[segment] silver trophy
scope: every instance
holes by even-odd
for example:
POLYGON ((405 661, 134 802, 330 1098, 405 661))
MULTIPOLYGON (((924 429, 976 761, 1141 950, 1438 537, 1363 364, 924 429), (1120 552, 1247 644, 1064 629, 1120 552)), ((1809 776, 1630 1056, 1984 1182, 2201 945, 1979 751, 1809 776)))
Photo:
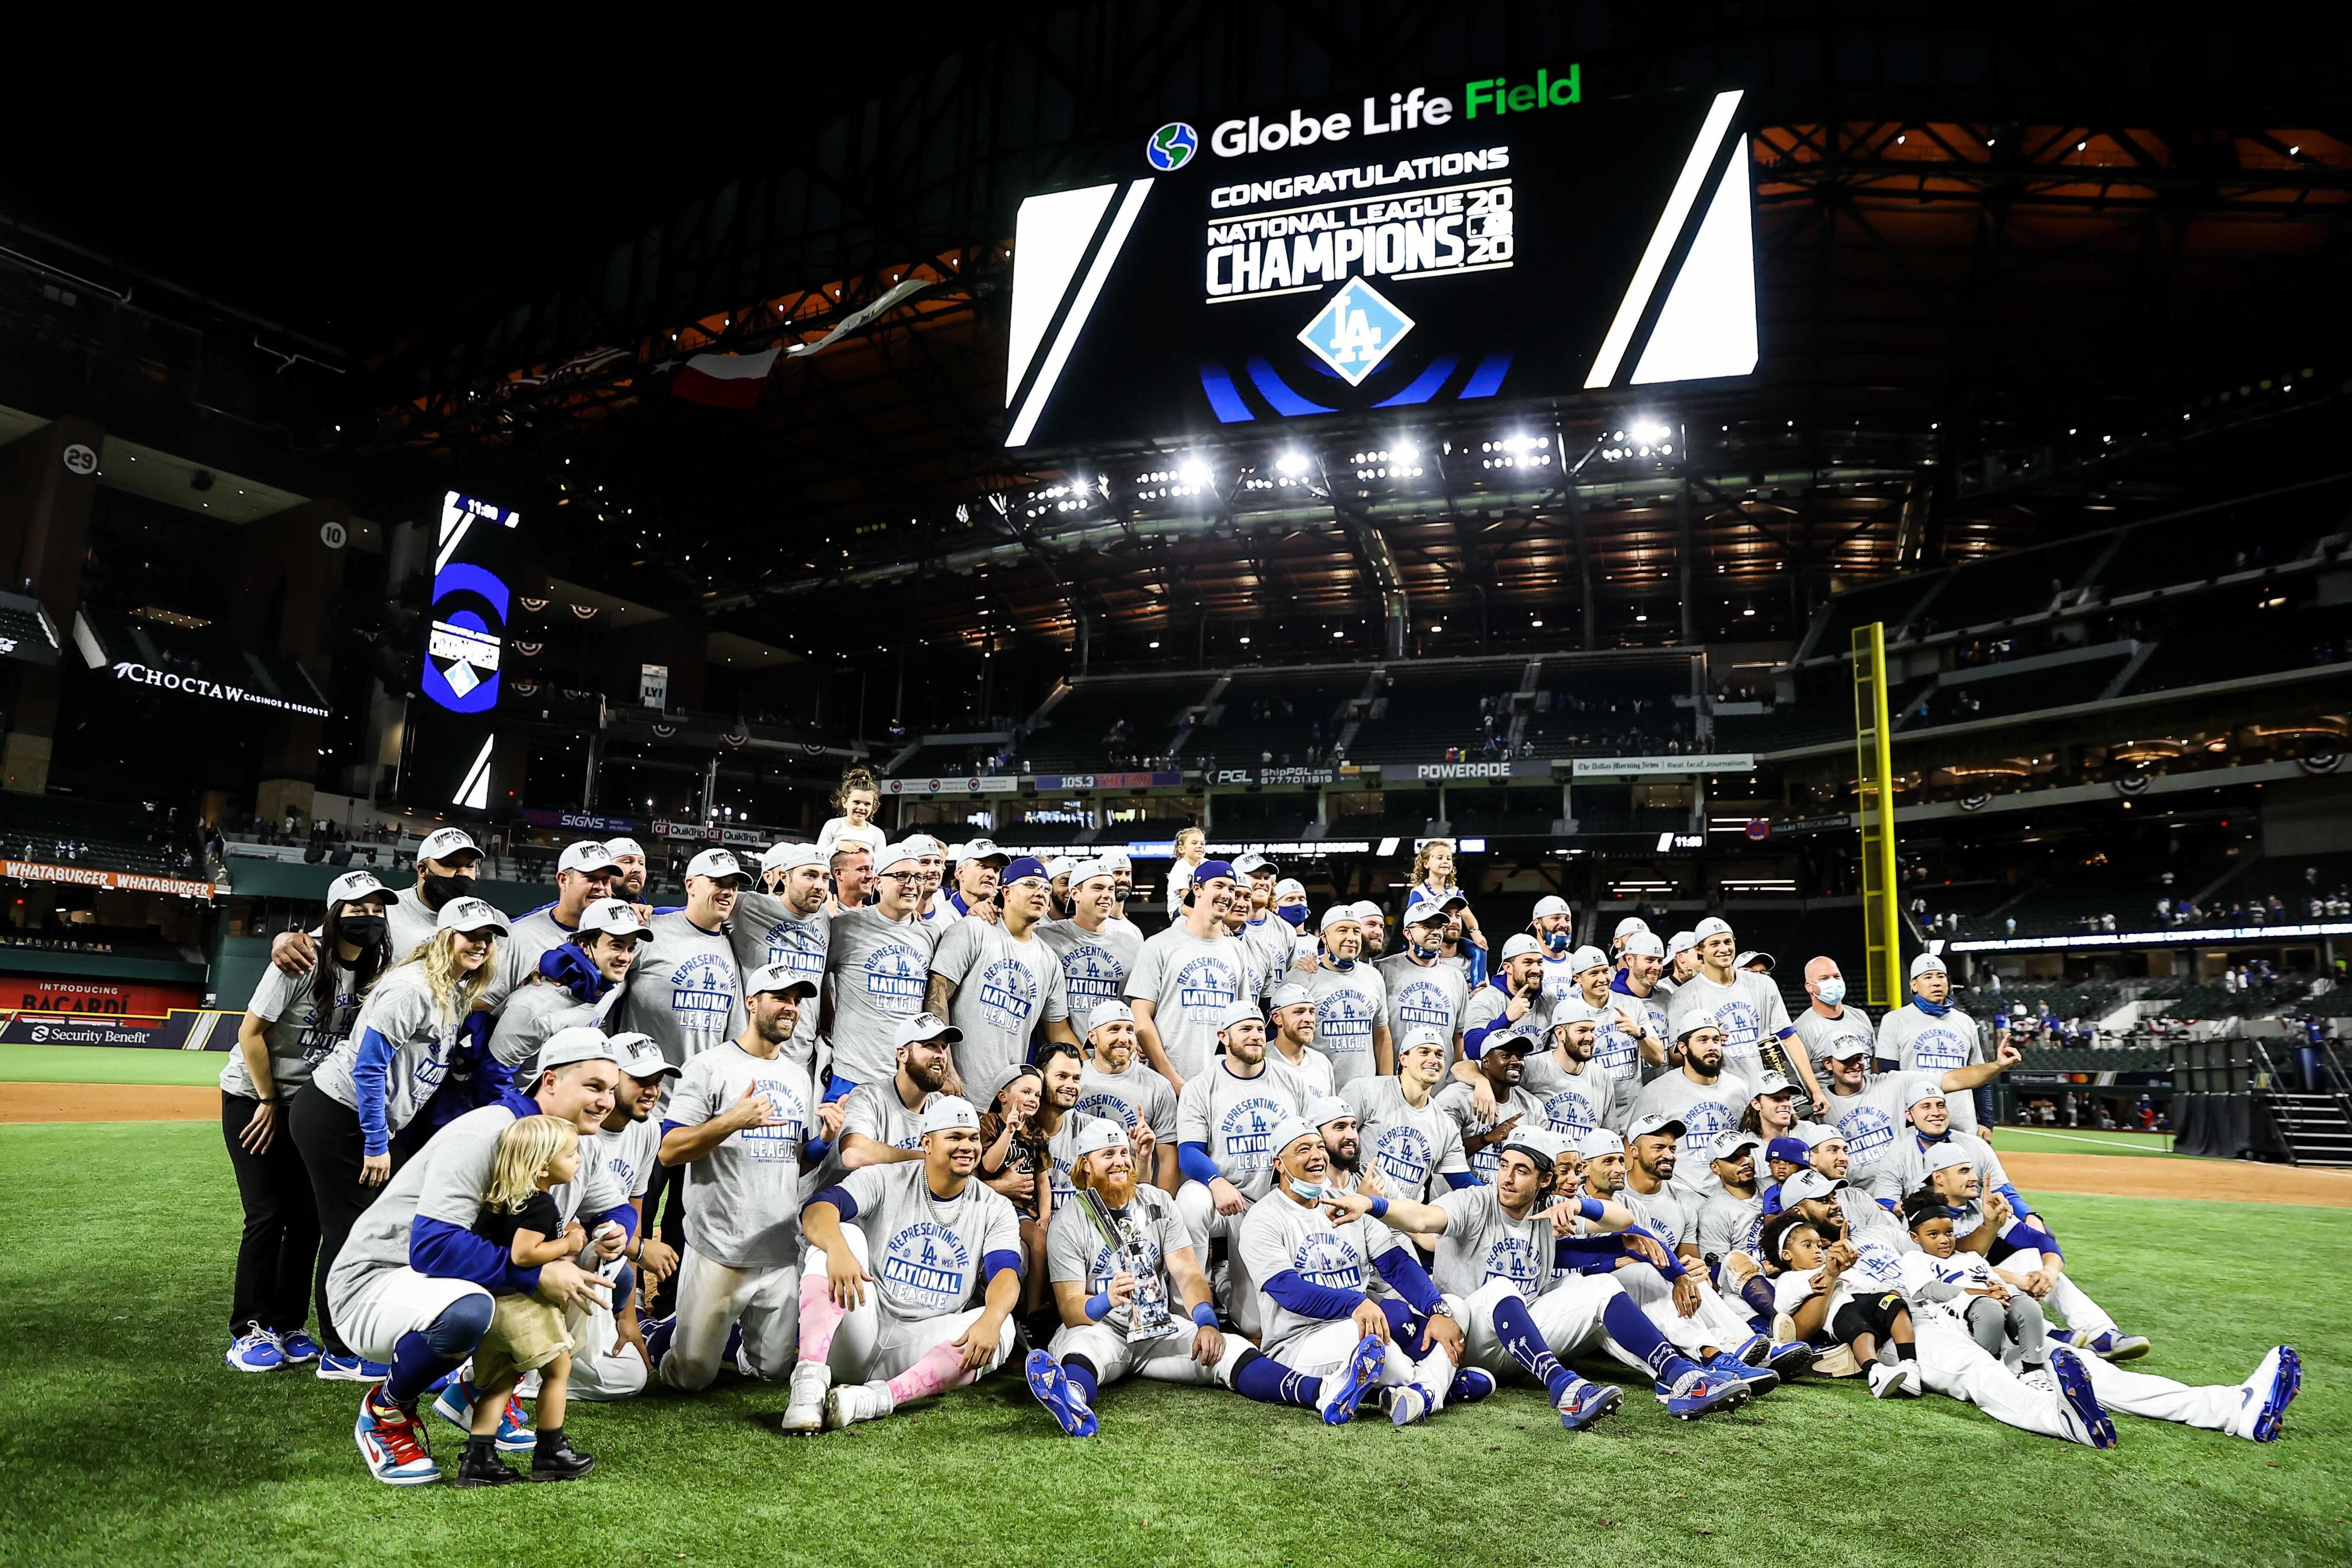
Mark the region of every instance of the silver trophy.
POLYGON ((1791 1111, 1800 1121, 1812 1118, 1819 1113, 1802 1079, 1799 1077, 1781 1041, 1767 1036, 1759 1042, 1759 1056, 1765 1067, 1780 1075, 1791 1087, 1791 1111))
POLYGON ((1160 1269, 1146 1261, 1128 1223, 1113 1215, 1098 1193, 1090 1188, 1079 1187, 1076 1194, 1088 1220, 1122 1270, 1133 1276, 1138 1285, 1128 1310, 1129 1321, 1125 1337, 1129 1344, 1155 1341, 1177 1332, 1180 1327, 1171 1315, 1160 1269))

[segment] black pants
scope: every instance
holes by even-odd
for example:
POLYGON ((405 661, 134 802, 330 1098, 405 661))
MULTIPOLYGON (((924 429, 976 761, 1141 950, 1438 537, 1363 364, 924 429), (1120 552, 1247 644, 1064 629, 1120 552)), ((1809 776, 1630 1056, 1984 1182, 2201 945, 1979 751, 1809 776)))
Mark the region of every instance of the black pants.
MULTIPOLYGON (((658 1237, 681 1255, 685 1247, 684 1220, 685 1166, 667 1166, 656 1161, 643 1202, 641 1227, 645 1234, 658 1237)), ((676 1269, 655 1289, 652 1308, 654 1316, 667 1316, 675 1311, 679 1270, 676 1269)))
POLYGON ((1839 1341, 1851 1346, 1856 1339, 1866 1333, 1874 1339, 1881 1351, 1892 1347, 1892 1328, 1907 1311, 1907 1305, 1900 1296, 1891 1291, 1868 1294, 1857 1293, 1834 1314, 1830 1327, 1839 1341))
POLYGON ((292 1107, 292 1131, 311 1185, 320 1241, 315 1280, 315 1303, 320 1339, 328 1353, 341 1356, 352 1353, 331 1321, 327 1298, 327 1278, 356 1222, 383 1189, 360 1181, 365 1144, 356 1112, 314 1089, 296 1096, 292 1107))
POLYGON ((311 1181, 289 1124, 293 1103, 303 1096, 299 1089, 281 1097, 277 1121, 268 1150, 257 1155, 244 1147, 239 1138, 259 1103, 256 1099, 222 1092, 222 1127, 244 1211, 244 1225, 237 1253, 230 1319, 231 1336, 245 1332, 249 1323, 283 1334, 303 1328, 309 1317, 314 1278, 323 1286, 319 1225, 311 1181))

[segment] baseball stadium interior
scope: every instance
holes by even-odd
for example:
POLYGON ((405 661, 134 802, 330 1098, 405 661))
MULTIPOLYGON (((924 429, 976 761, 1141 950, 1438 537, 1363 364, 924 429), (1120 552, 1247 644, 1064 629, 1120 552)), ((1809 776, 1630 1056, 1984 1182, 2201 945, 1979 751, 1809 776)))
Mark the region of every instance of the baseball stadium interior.
MULTIPOLYGON (((957 1057, 984 1139, 1068 1035, 1090 1059, 1119 1014, 1171 1102, 1235 1058, 1219 1022, 1191 1061, 1171 1022, 1191 1005, 1173 966, 1204 899, 1239 899, 1273 965, 1235 1005, 1371 961, 1458 970, 1446 1026, 1381 1027, 1391 1079, 1425 1034, 1467 1102, 1544 959, 1532 1046, 1548 1054, 1577 1007, 1584 949, 1612 974, 1763 974, 1765 1033, 1690 1023, 1678 1000, 1612 1124, 1624 1151, 1698 1122, 1644 1112, 1701 1051, 1752 1060, 1757 1101, 1848 1088, 1802 1025, 1838 1016, 1824 974, 1874 1043, 1870 1081, 1940 1071, 1897 1020, 1958 1008, 1976 1032, 1923 1092, 2010 1163, 1993 1247, 2081 1237, 2042 1215, 2032 1152, 2352 1181, 2352 112, 2342 47, 2248 19, 2179 29, 2076 6, 2028 23, 1920 7, 1171 1, 982 9, 753 104, 706 78, 522 177, 496 158, 426 167, 414 133, 312 132, 252 157, 272 111, 0 170, 0 1045, 208 1057, 224 1095, 275 999, 351 910, 551 931, 517 997, 566 978, 600 996, 577 883, 662 954, 716 888, 824 877, 824 922, 908 868, 935 961, 950 931, 1027 930, 1024 879, 1050 883, 1045 917, 1092 934, 1088 878, 1132 923, 1107 985, 1064 961, 1065 1015, 1024 1016, 1007 1088, 957 1057)), ((1175 1327, 1200 1325, 1201 1389, 1154 1396, 1232 1402, 1283 1347, 1371 1419, 1471 1426, 1499 1376, 1544 1394, 1573 1431, 1610 1374, 1675 1413, 1750 1414, 1813 1387, 1868 1405, 1910 1365, 1901 1333, 1854 1301, 1826 1322, 1772 1310, 1796 1252, 1714 1277, 1713 1406, 1597 1352, 1409 1377, 1300 1350, 1321 1331, 1265 1278, 1188 1140, 1163 1213, 1175 1327), (1789 1385, 1748 1405, 1717 1346, 1789 1385)), ((2051 1310, 1969 1421, 2025 1447, 2003 1400, 2052 1405, 2048 1434, 2112 1447, 2105 1407, 2271 1439, 2296 1379, 2326 1380, 2310 1346, 2257 1369, 2252 1415, 2053 1266, 2000 1299, 2051 1310)), ((803 1294, 800 1361, 748 1291, 723 1359, 697 1338, 706 1145, 673 1106, 623 1253, 660 1236, 671 1279, 625 1271, 641 1401, 748 1387, 729 1441, 798 1420, 817 1318, 803 1294)), ((402 1415, 404 1358, 448 1332, 455 1307, 372 1349, 304 1260, 291 1324, 235 1322, 222 1367, 217 1273, 185 1379, 363 1366, 364 1472, 346 1447, 318 1461, 320 1497, 370 1482, 489 1484, 487 1417, 402 1415)), ((1109 1433, 1129 1396, 1089 1347, 1100 1301, 1140 1322, 1144 1297, 1028 1297, 988 1371, 835 1382, 824 1426, 988 1398, 1002 1445, 1109 1433)), ((815 1103, 860 1081, 833 1033, 853 1010, 820 935, 800 995, 741 906, 708 1037, 633 1021, 643 974, 532 1051, 551 1084, 602 1029, 681 1105, 733 1083, 691 1067, 804 995, 815 1103)), ((823 1236, 839 1249, 896 1201, 854 1181, 908 1165, 813 1165, 791 1203, 823 1299, 823 1236)), ((570 1479, 599 1447, 592 1352, 574 1348, 572 1436, 499 1415, 510 1478, 570 1479)), ((351 1110, 354 1140, 384 1116, 383 1066, 348 1009, 301 1100, 377 1061, 351 1110)), ((501 1095, 490 1028, 416 1131, 451 1140, 501 1095)), ((969 1042, 971 995, 919 961, 888 1012, 944 1016, 969 1042)), ((1454 1301, 1445 1237, 1390 1218, 1422 1288, 1454 1301)), ((1295 1111, 1378 1123, 1344 1062, 1295 1111)), ((1496 1181, 1497 1116, 1464 1121, 1474 1181, 1496 1181)), ((401 1188, 340 1221, 347 1267, 401 1188)), ((2129 1255, 2085 1247, 2084 1284, 2105 1299, 2129 1255)), ((1396 1287, 1395 1345, 1444 1342, 1396 1287)), ((225 1235, 236 1228, 229 1163, 204 1131, 225 1235)), ((1908 1187, 1867 1188, 1906 1247, 1908 1187)))

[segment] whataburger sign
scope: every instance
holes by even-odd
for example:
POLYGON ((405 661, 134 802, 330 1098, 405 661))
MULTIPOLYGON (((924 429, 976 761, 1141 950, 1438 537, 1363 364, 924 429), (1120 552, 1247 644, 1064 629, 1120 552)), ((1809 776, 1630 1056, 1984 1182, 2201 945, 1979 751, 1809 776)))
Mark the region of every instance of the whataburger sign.
POLYGON ((210 899, 215 890, 211 882, 113 871, 78 866, 65 866, 10 858, 0 861, 0 875, 19 880, 52 882, 115 889, 173 894, 210 899))

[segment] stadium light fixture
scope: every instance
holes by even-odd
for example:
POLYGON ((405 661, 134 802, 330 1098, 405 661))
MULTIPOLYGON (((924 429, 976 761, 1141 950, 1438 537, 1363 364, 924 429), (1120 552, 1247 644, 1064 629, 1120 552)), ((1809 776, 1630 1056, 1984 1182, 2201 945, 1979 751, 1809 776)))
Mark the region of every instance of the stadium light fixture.
POLYGON ((1204 487, 1210 482, 1211 473, 1206 464, 1196 458, 1190 458, 1181 464, 1178 472, 1178 477, 1182 483, 1194 487, 1204 487))
POLYGON ((1306 473, 1308 464, 1307 457, 1296 448, 1281 452, 1275 460, 1277 472, 1286 476, 1296 477, 1306 473))
POLYGON ((1631 428, 1633 440, 1640 443, 1656 444, 1667 438, 1672 433, 1670 427, 1654 418, 1637 419, 1631 428))

